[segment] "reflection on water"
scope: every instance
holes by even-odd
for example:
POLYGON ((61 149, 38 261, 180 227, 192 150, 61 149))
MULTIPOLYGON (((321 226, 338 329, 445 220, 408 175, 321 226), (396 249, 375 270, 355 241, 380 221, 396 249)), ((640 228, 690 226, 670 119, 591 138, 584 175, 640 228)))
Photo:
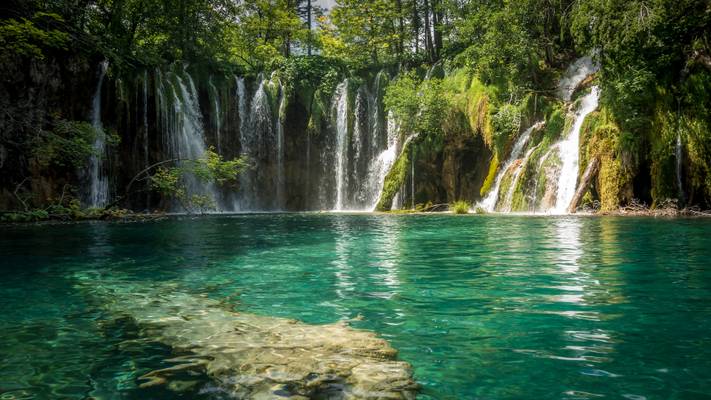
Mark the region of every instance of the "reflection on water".
POLYGON ((332 262, 335 270, 336 284, 336 292, 339 298, 344 299, 348 297, 346 293, 355 289, 355 284, 351 281, 350 274, 352 261, 350 258, 350 246, 354 239, 350 237, 349 226, 345 220, 337 217, 333 222, 333 227, 335 243, 335 258, 332 262))
POLYGON ((376 232, 373 243, 374 251, 370 254, 374 257, 370 264, 375 266, 379 272, 372 275, 374 281, 379 281, 388 289, 370 293, 373 295, 386 299, 390 299, 397 294, 400 283, 398 275, 399 260, 401 259, 398 242, 400 239, 400 225, 402 220, 397 218, 384 218, 376 222, 376 232))
MULTIPOLYGON (((91 291, 107 293, 118 289, 109 282, 120 280, 143 298, 157 290, 185 300, 211 298, 231 310, 298 319, 311 324, 350 319, 354 327, 373 330, 391 342, 413 366, 425 399, 489 398, 493 399, 704 398, 711 387, 711 274, 711 226, 704 221, 601 218, 578 218, 327 215, 255 215, 250 216, 179 219, 137 224, 87 224, 11 227, 0 232, 0 389, 0 398, 153 399, 176 398, 172 391, 138 388, 138 377, 149 371, 172 366, 175 350, 154 341, 157 331, 100 302, 111 296, 94 296, 91 291), (91 277, 93 284, 76 291, 80 277, 91 277)), ((162 311, 195 321, 197 310, 161 299, 162 311)), ((220 392, 189 393, 192 399, 220 398, 220 392)))

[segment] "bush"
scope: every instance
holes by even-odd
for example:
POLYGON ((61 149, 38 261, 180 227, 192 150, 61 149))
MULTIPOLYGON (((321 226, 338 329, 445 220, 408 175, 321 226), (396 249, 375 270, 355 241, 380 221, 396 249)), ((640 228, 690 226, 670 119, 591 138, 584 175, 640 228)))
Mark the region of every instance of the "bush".
POLYGON ((451 206, 452 211, 456 214, 465 214, 469 213, 470 208, 470 204, 466 201, 464 201, 460 200, 453 203, 451 206))

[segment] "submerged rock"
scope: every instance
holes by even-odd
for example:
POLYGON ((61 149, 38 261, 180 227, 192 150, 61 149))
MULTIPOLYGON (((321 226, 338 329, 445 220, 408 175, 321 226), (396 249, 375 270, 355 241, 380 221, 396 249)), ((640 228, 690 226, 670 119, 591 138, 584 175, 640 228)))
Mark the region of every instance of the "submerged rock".
POLYGON ((101 303, 112 314, 126 315, 134 320, 142 329, 145 337, 172 347, 177 352, 191 355, 174 359, 176 366, 151 372, 141 377, 143 388, 161 384, 174 391, 193 386, 181 380, 188 372, 204 374, 214 381, 220 392, 242 399, 414 399, 418 388, 408 363, 396 360, 397 351, 372 332, 354 329, 345 322, 323 325, 313 325, 294 320, 228 311, 219 301, 174 291, 170 286, 161 288, 117 282, 96 281, 83 279, 83 287, 107 301, 101 303))

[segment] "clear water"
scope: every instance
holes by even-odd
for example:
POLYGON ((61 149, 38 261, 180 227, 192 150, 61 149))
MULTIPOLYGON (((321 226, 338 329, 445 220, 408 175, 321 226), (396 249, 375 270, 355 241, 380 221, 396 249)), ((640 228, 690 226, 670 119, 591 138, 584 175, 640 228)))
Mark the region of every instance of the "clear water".
POLYGON ((398 216, 293 214, 171 219, 147 223, 98 223, 0 227, 0 399, 107 399, 214 398, 220 395, 203 387, 178 397, 166 389, 139 389, 136 378, 149 371, 169 366, 173 350, 151 340, 150 334, 124 316, 106 311, 106 286, 100 291, 77 285, 77 277, 87 274, 130 282, 135 293, 162 285, 189 295, 206 294, 239 311, 295 318, 315 324, 362 316, 353 326, 376 331, 400 350, 400 357, 412 364, 424 399, 580 399, 617 398, 640 399, 703 399, 711 394, 711 225, 707 220, 561 217, 398 216))

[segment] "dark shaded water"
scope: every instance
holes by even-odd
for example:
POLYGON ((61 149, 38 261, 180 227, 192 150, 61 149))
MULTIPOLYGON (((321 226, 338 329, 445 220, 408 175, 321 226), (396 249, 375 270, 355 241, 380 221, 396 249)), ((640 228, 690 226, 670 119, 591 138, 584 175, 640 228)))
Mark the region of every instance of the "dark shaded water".
MULTIPOLYGON (((413 365, 417 380, 423 385, 422 398, 541 399, 627 398, 632 399, 711 399, 711 223, 705 220, 616 218, 326 215, 293 214, 173 219, 147 223, 87 223, 66 225, 0 226, 0 399, 32 398, 121 399, 175 398, 176 394, 164 389, 138 389, 138 377, 152 370, 169 366, 173 350, 151 340, 151 335, 126 316, 101 306, 112 298, 77 282, 89 274, 100 279, 129 281, 137 294, 148 285, 218 299, 236 310, 321 323, 362 316, 353 326, 376 331, 400 350, 400 357, 413 365)), ((201 382, 179 398, 218 398, 204 377, 190 377, 201 382)))

